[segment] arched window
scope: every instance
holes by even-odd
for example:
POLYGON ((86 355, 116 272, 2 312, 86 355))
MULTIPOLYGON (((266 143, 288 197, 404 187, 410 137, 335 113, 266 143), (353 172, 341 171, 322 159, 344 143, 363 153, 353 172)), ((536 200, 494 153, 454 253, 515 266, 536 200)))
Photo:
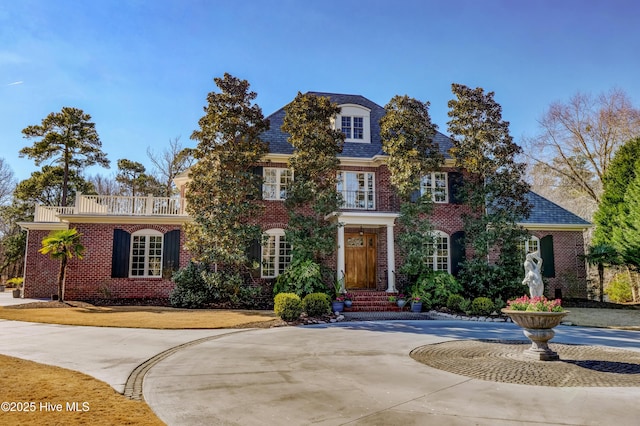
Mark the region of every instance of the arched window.
POLYGON ((261 277, 266 278, 273 278, 284 272, 291 262, 291 247, 290 243, 286 241, 286 237, 283 229, 277 228, 268 230, 264 233, 262 242, 261 265, 261 277))
POLYGON ((450 244, 449 235, 441 231, 435 231, 433 243, 430 244, 430 254, 426 260, 426 264, 434 271, 441 271, 450 272, 450 244))
POLYGON ((534 236, 530 236, 527 240, 520 241, 518 244, 519 250, 521 254, 523 262, 528 253, 531 253, 537 251, 540 253, 540 241, 538 237, 534 236))
POLYGON ((162 273, 163 257, 163 234, 158 231, 150 229, 142 229, 131 234, 130 258, 130 266, 129 277, 161 277, 162 273))

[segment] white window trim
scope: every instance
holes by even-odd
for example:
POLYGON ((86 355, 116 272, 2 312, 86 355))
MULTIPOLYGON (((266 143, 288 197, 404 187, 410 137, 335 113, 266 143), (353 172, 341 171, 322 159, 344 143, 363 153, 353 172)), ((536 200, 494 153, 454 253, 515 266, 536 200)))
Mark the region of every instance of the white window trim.
POLYGON ((263 167, 263 179, 262 196, 263 200, 285 200, 287 197, 281 197, 281 190, 282 192, 281 183, 281 178, 283 171, 287 170, 287 171, 291 172, 291 181, 292 183, 294 178, 293 176, 293 172, 290 168, 272 167, 263 167), (266 177, 267 170, 276 170, 276 180, 275 184, 276 186, 275 197, 266 197, 265 187, 266 183, 263 181, 266 177))
MULTIPOLYGON (((265 231, 263 235, 268 238, 274 237, 274 251, 275 249, 274 258, 274 275, 264 275, 264 255, 265 257, 264 248, 264 241, 261 245, 260 264, 260 272, 261 278, 274 278, 278 276, 280 267, 279 262, 280 262, 279 255, 279 250, 281 238, 285 237, 285 233, 284 229, 278 228, 274 228, 265 231)), ((289 247, 290 252, 289 256, 291 256, 291 246, 289 242, 290 249, 289 247)), ((291 261, 291 258, 289 258, 289 265, 291 261)))
POLYGON ((356 104, 345 104, 340 105, 341 111, 333 121, 334 128, 337 130, 342 130, 342 117, 351 117, 351 135, 345 138, 345 142, 352 143, 371 143, 371 138, 370 109, 356 104), (363 138, 361 139, 352 138, 354 125, 354 117, 363 119, 363 138))
POLYGON ((338 173, 338 180, 337 184, 341 182, 342 184, 342 190, 337 190, 343 197, 344 205, 341 207, 346 209, 369 210, 376 210, 376 172, 339 170, 338 173), (369 177, 371 184, 371 188, 369 191, 368 184, 369 180, 365 177, 365 189, 363 190, 358 189, 357 191, 362 191, 365 196, 365 207, 360 207, 353 205, 348 205, 349 197, 349 190, 347 187, 347 181, 346 174, 359 174, 361 173, 369 177), (368 205, 369 199, 369 195, 371 195, 372 201, 372 205, 368 205), (340 182, 340 177, 342 178, 340 182))
POLYGON ((129 278, 162 278, 162 266, 164 261, 163 257, 164 253, 164 234, 159 231, 151 229, 142 229, 131 234, 130 250, 129 255, 129 278), (159 275, 149 275, 149 241, 148 237, 152 236, 161 238, 160 270, 159 275), (144 270, 144 275, 133 275, 134 241, 136 237, 140 237, 145 236, 144 270))
MULTIPOLYGON (((450 236, 446 233, 442 231, 435 231, 433 232, 435 239, 443 238, 447 240, 447 267, 446 271, 442 270, 434 269, 434 272, 443 271, 451 273, 451 243, 450 236)), ((437 263, 438 257, 438 252, 437 248, 438 242, 434 240, 435 249, 432 255, 431 261, 431 265, 437 268, 438 261, 437 263)))
POLYGON ((525 240, 521 243, 523 243, 522 247, 523 251, 522 256, 523 254, 523 259, 527 254, 537 250, 532 251, 530 248, 530 243, 533 241, 537 242, 537 249, 538 253, 540 253, 540 240, 537 236, 530 235, 528 239, 525 240))
MULTIPOLYGON (((441 204, 445 204, 449 203, 450 196, 449 191, 448 176, 448 172, 437 171, 439 172, 430 172, 431 184, 431 198, 434 203, 441 204), (444 174, 445 178, 445 184, 444 188, 445 198, 443 201, 436 201, 435 198, 434 188, 435 178, 436 173, 440 173, 444 174)), ((424 188, 423 183, 426 177, 426 175, 421 178, 420 187, 420 195, 424 195, 424 188)))

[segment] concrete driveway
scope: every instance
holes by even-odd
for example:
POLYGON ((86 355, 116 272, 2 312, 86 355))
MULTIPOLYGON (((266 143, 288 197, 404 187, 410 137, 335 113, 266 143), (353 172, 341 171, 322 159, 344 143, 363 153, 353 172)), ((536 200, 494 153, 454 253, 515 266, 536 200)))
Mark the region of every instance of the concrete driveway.
MULTIPOLYGON (((375 322, 342 323, 336 325, 255 330, 229 335, 181 350, 155 365, 145 376, 143 392, 147 402, 163 421, 170 425, 195 425, 210 424, 233 425, 396 425, 508 425, 537 424, 590 425, 637 425, 640 417, 640 376, 637 387, 611 388, 557 388, 499 383, 472 379, 434 369, 414 361, 409 355, 411 350, 422 345, 460 339, 492 338, 523 340, 522 331, 513 324, 479 323, 456 321, 387 321, 375 322)), ((640 332, 558 326, 554 342, 609 346, 640 351, 640 332)))

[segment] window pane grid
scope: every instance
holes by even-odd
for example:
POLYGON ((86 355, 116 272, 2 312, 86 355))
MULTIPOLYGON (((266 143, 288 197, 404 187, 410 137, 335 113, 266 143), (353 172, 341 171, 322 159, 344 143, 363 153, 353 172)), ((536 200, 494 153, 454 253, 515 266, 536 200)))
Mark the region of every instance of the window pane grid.
POLYGON ((351 139, 351 117, 347 116, 343 116, 341 119, 341 130, 345 135, 347 139, 351 139))
POLYGON ((446 203, 448 199, 447 172, 434 172, 422 177, 420 185, 421 194, 424 195, 430 196, 433 201, 437 203, 446 203))
POLYGON ((291 262, 292 249, 290 244, 286 241, 286 237, 283 235, 268 235, 264 241, 262 247, 262 269, 261 276, 265 278, 272 278, 284 272, 291 262))
POLYGON ((364 135, 364 130, 363 117, 353 117, 353 139, 363 139, 364 135))
POLYGON ((280 168, 263 168, 263 199, 270 200, 283 200, 287 198, 288 189, 293 179, 293 174, 290 169, 280 168))
POLYGON ((143 277, 147 276, 156 277, 161 276, 162 270, 163 235, 135 235, 132 237, 131 256, 130 262, 131 264, 130 276, 135 277, 143 277))

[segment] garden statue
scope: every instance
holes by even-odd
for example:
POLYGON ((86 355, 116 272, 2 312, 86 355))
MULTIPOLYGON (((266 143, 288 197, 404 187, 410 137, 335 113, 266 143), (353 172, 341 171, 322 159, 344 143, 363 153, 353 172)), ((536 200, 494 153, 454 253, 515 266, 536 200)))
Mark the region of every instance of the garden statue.
POLYGON ((524 264, 525 276, 523 280, 523 285, 528 285, 530 290, 530 296, 533 298, 543 296, 544 288, 541 272, 542 260, 537 251, 527 254, 524 264))

